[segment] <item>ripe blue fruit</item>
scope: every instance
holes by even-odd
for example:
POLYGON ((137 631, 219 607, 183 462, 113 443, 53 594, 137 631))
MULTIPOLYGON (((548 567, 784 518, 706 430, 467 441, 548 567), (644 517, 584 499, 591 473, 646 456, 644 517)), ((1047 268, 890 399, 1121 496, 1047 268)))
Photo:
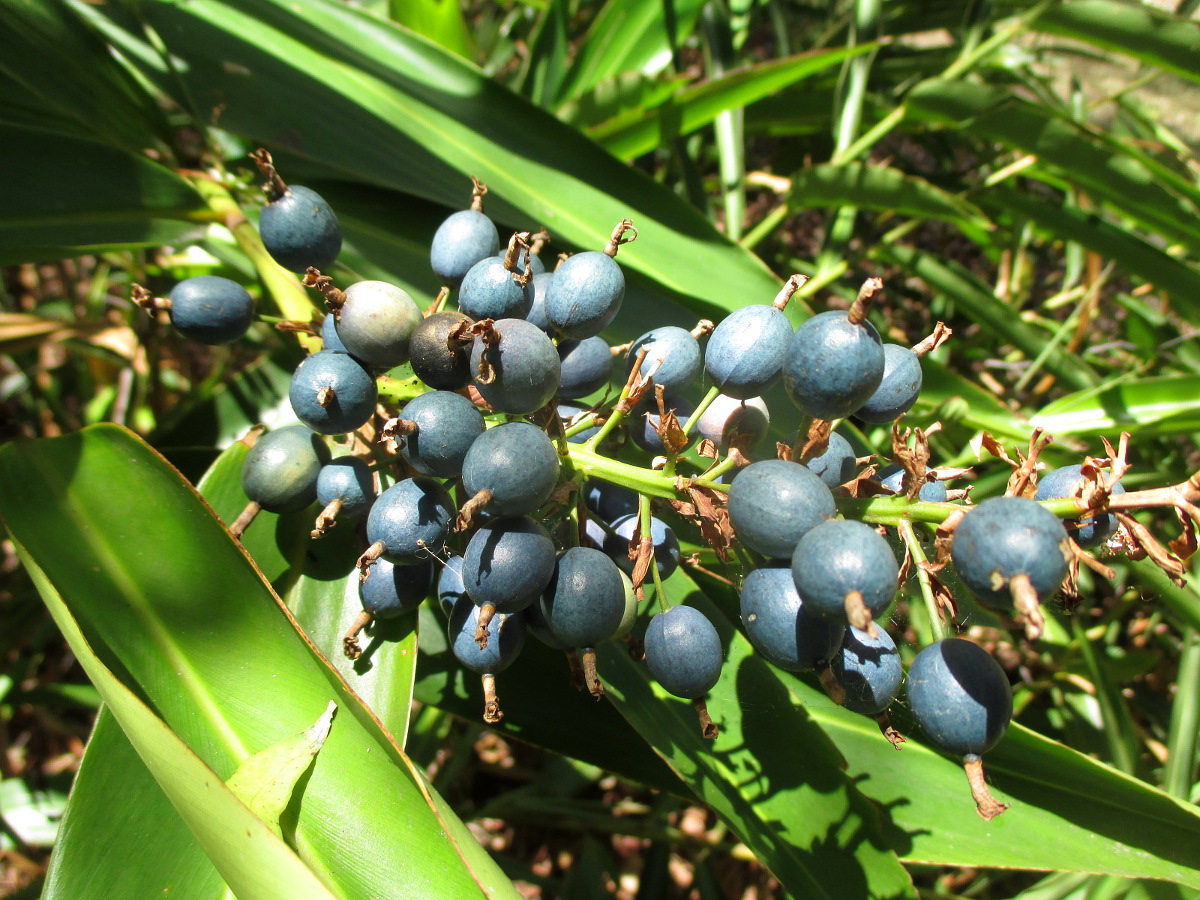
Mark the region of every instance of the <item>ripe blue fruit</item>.
POLYGON ((411 364, 415 375, 428 386, 435 389, 454 391, 467 386, 471 381, 470 354, 473 338, 467 330, 471 324, 471 319, 459 311, 442 311, 424 318, 414 328, 410 341, 411 364))
POLYGON ((282 196, 268 203, 262 210, 259 223, 260 234, 264 245, 272 257, 283 267, 293 272, 304 273, 310 266, 325 271, 335 262, 342 246, 342 235, 337 218, 329 204, 315 191, 299 185, 290 185, 282 196))
POLYGON ((336 316, 332 313, 327 313, 323 319, 321 332, 322 342, 322 349, 327 350, 338 350, 344 352, 349 352, 341 340, 337 332, 336 316))
POLYGON ((1005 734, 1013 713, 1011 688, 1003 671, 987 652, 969 641, 952 637, 932 644, 920 652, 910 665, 907 682, 907 698, 914 718, 931 743, 944 751, 963 756, 968 778, 979 815, 989 821, 1008 807, 991 797, 984 778, 980 756, 996 744, 1005 734))
POLYGON ((837 487, 849 481, 854 477, 857 463, 856 455, 852 447, 844 437, 836 432, 832 432, 829 436, 826 450, 821 454, 802 463, 807 468, 819 477, 824 484, 831 488, 837 487))
POLYGON ((883 712, 896 697, 903 681, 903 668, 895 642, 885 629, 878 629, 874 638, 859 629, 851 627, 846 629, 841 648, 830 660, 834 676, 845 692, 843 704, 847 709, 864 715, 875 716, 883 712))
POLYGON ((289 391, 290 402, 298 419, 314 431, 324 434, 340 434, 355 430, 368 421, 375 412, 378 396, 375 378, 361 363, 348 353, 331 350, 323 350, 311 355, 301 362, 292 376, 289 391))
POLYGON ((411 337, 422 316, 421 309, 409 294, 397 286, 381 281, 368 280, 355 283, 344 291, 344 302, 338 311, 337 334, 348 353, 373 366, 387 369, 409 362, 411 337))
POLYGON ((416 561, 441 550, 454 518, 454 503, 447 490, 438 482, 430 478, 420 476, 399 481, 380 494, 369 512, 366 529, 368 542, 373 545, 379 543, 382 554, 396 562, 416 561))
POLYGON ((857 418, 870 423, 886 423, 894 421, 909 410, 918 398, 923 380, 920 359, 914 351, 905 346, 889 343, 883 345, 884 357, 883 375, 878 387, 854 413, 857 418))
POLYGON ((467 453, 473 443, 485 430, 484 419, 477 407, 462 395, 446 391, 431 391, 413 398, 401 409, 400 418, 411 425, 406 431, 401 453, 413 468, 422 474, 443 478, 459 477, 467 453))
POLYGON ((626 369, 631 372, 641 350, 645 348, 646 354, 638 371, 643 375, 648 375, 652 370, 655 385, 661 385, 669 396, 676 396, 695 380, 701 369, 702 358, 698 341, 688 330, 677 326, 662 326, 645 333, 632 344, 626 356, 626 369))
POLYGON ((242 469, 242 487, 247 496, 264 510, 275 513, 293 512, 304 509, 316 500, 316 487, 321 469, 330 457, 329 448, 313 431, 301 425, 290 425, 276 429, 261 436, 246 456, 242 469))
POLYGON ((463 558, 457 555, 453 555, 447 558, 439 574, 436 587, 439 604, 444 614, 449 617, 456 601, 467 594, 461 574, 462 570, 463 558))
POLYGON ((481 396, 495 409, 515 415, 524 415, 542 408, 553 398, 559 386, 560 366, 558 351, 549 337, 534 325, 522 319, 507 318, 494 321, 491 333, 476 337, 471 350, 471 370, 475 385, 481 396))
POLYGON ((462 477, 465 489, 473 498, 485 490, 489 496, 485 507, 498 516, 517 516, 533 513, 548 500, 558 479, 559 463, 557 451, 545 433, 529 423, 511 422, 487 430, 474 441, 464 461, 462 477))
POLYGON ((560 383, 557 396, 567 399, 582 398, 602 388, 609 380, 613 364, 613 358, 608 343, 601 337, 595 336, 581 341, 573 340, 560 341, 557 348, 560 361, 560 383))
POLYGON ((554 276, 554 272, 544 272, 534 275, 532 282, 534 292, 532 305, 525 319, 547 333, 548 336, 554 337, 558 334, 547 318, 545 311, 545 299, 548 288, 554 276))
MULTIPOLYGON (((1083 486, 1082 465, 1073 464, 1042 474, 1038 483, 1036 497, 1038 501, 1080 496, 1083 486)), ((1093 548, 1105 542, 1116 530, 1118 523, 1116 516, 1108 511, 1078 520, 1070 520, 1076 528, 1073 534, 1074 539, 1082 548, 1093 548)), ((1125 489, 1118 481, 1112 488, 1112 495, 1125 493, 1125 489)))
POLYGON ((723 648, 719 635, 709 619, 700 610, 687 606, 676 606, 654 617, 647 629, 644 640, 647 665, 653 678, 668 692, 678 697, 695 700, 702 698, 719 680, 723 656, 723 648))
POLYGON ((728 506, 731 522, 738 537, 754 551, 776 558, 791 558, 797 543, 808 531, 836 514, 836 505, 829 489, 817 475, 798 463, 781 460, 763 460, 741 470, 730 486, 728 506))
POLYGON ((410 564, 395 564, 382 558, 373 565, 371 577, 359 584, 362 608, 376 618, 391 618, 415 610, 429 593, 433 580, 434 561, 430 558, 410 564))
POLYGON ((836 653, 845 631, 841 625, 826 620, 813 613, 796 589, 789 566, 781 561, 753 570, 745 579, 740 596, 741 619, 747 636, 760 654, 773 664, 788 671, 811 671, 821 663, 830 661, 836 653))
POLYGON ((770 305, 757 304, 737 309, 716 326, 707 343, 704 358, 705 370, 716 386, 727 396, 743 399, 759 396, 779 379, 793 334, 792 326, 783 312, 770 305))
POLYGON ((580 659, 587 687, 594 697, 604 696, 604 689, 596 672, 595 649, 597 644, 614 636, 624 620, 626 610, 625 587, 619 570, 612 560, 601 551, 586 547, 574 547, 563 552, 558 558, 550 581, 539 601, 539 613, 555 638, 569 647, 581 649, 580 659))
POLYGON ((1034 501, 1021 497, 997 497, 983 501, 964 517, 955 530, 951 547, 953 561, 959 576, 982 603, 997 609, 1014 609, 1025 622, 1027 636, 1032 640, 1040 635, 1044 620, 1038 602, 1057 590, 1065 577, 1071 553, 1066 531, 1059 519, 1034 501))
POLYGON ((886 611, 897 591, 899 567, 887 541, 870 526, 856 520, 828 520, 808 531, 797 543, 792 560, 792 573, 797 589, 815 613, 833 621, 851 624, 863 630, 872 631, 871 622, 886 611))
MULTIPOLYGON (((674 573, 679 564, 681 557, 680 545, 677 537, 671 527, 656 517, 650 516, 650 533, 653 546, 654 559, 660 578, 665 579, 674 573)), ((612 533, 605 536, 604 550, 626 574, 633 574, 634 563, 629 558, 629 544, 637 530, 638 522, 638 514, 630 514, 617 519, 612 524, 612 533)))
MULTIPOLYGON (((905 487, 904 481, 906 480, 905 471, 901 466, 893 464, 882 468, 876 476, 883 486, 896 493, 900 493, 905 487)), ((918 500, 929 502, 946 502, 948 498, 948 492, 945 482, 941 481, 927 482, 921 485, 918 494, 918 500)))
MULTIPOLYGON (((665 455, 668 451, 658 430, 662 418, 656 400, 644 406, 642 414, 629 423, 629 435, 634 444, 646 452, 655 455, 665 455)), ((665 409, 674 412, 680 426, 686 423, 695 408, 692 401, 683 396, 667 396, 664 400, 665 409)))
MULTIPOLYGON (((533 603, 549 583, 554 570, 556 554, 554 543, 546 529, 539 523, 525 516, 495 519, 477 530, 468 543, 463 556, 462 579, 466 590, 476 604, 503 613, 517 612, 533 603)), ((485 626, 491 615, 485 610, 479 621, 485 626)))
POLYGON ((499 247, 499 233, 493 222, 481 211, 469 209, 454 213, 441 223, 431 242, 430 260, 432 269, 446 285, 458 286, 466 274, 479 261, 496 253, 499 247))
POLYGON ((319 537, 337 516, 356 518, 366 513, 375 497, 374 478, 367 463, 361 457, 343 456, 331 461, 321 468, 317 481, 317 499, 323 508, 312 536, 319 537))
POLYGON ((473 265, 463 279, 459 292, 459 307, 462 312, 474 319, 523 319, 531 309, 534 295, 533 283, 521 284, 514 278, 514 273, 505 267, 502 258, 490 256, 473 265))
POLYGON ((487 626, 487 646, 480 646, 475 640, 481 609, 465 597, 454 604, 448 624, 448 634, 453 654, 464 667, 482 676, 484 696, 484 721, 493 725, 503 718, 495 688, 495 676, 514 662, 524 644, 526 629, 523 613, 500 614, 493 617, 487 626))
POLYGON ((853 323, 845 311, 831 310, 812 317, 799 327, 792 338, 783 370, 784 384, 791 399, 806 415, 827 420, 846 417, 862 406, 880 384, 884 369, 884 355, 880 336, 868 321, 853 323))
POLYGON ((581 340, 598 334, 611 323, 620 309, 625 289, 624 276, 618 263, 604 252, 587 251, 572 255, 556 268, 553 279, 547 289, 544 307, 546 319, 561 336, 581 340))
POLYGON ((197 276, 179 282, 170 293, 170 315, 173 326, 188 339, 209 345, 221 345, 230 343, 244 336, 254 319, 254 306, 252 298, 242 286, 228 279, 217 276, 197 276))
POLYGON ((639 494, 634 490, 597 479, 592 479, 585 483, 584 498, 587 508, 604 521, 611 522, 637 513, 639 504, 639 494))

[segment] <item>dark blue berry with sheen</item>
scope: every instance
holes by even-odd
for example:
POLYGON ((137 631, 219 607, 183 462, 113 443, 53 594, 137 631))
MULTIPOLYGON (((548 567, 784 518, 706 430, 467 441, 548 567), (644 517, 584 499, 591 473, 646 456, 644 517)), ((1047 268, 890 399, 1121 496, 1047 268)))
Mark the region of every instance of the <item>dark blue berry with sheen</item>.
POLYGON ((314 431, 324 434, 340 434, 355 430, 368 421, 375 412, 378 396, 375 378, 359 361, 349 354, 340 351, 322 350, 306 358, 294 371, 289 390, 290 403, 298 419, 314 431))
POLYGON ((351 518, 360 516, 366 512, 375 498, 374 478, 366 461, 358 457, 344 456, 331 461, 321 468, 317 481, 317 500, 323 507, 336 500, 341 503, 340 514, 351 518))
POLYGON ((367 539, 370 544, 383 542, 383 554, 394 561, 403 562, 426 558, 430 553, 439 551, 444 544, 455 516, 453 500, 443 486, 435 480, 423 476, 399 481, 381 494, 371 508, 367 521, 367 539))
POLYGON ((871 638, 866 632, 848 626, 839 652, 833 655, 830 661, 834 676, 845 692, 844 707, 864 715, 875 716, 884 711, 896 697, 903 681, 903 668, 895 642, 883 628, 877 628, 877 637, 871 638))
POLYGON ((634 490, 597 479, 590 479, 584 485, 584 498, 587 508, 604 521, 613 522, 624 517, 636 514, 639 506, 639 494, 634 490))
POLYGON ((471 322, 470 318, 458 311, 442 311, 424 318, 415 327, 410 340, 411 362, 414 374, 425 384, 434 389, 454 391, 467 386, 471 381, 470 355, 472 340, 468 338, 464 341, 457 338, 471 322))
POLYGON ((793 336, 783 370, 784 384, 791 399, 805 414, 827 420, 846 417, 861 407, 879 386, 884 370, 884 354, 878 333, 869 322, 852 323, 846 312, 834 310, 818 314, 802 324, 793 336))
POLYGON ((310 266, 325 271, 336 261, 342 245, 342 234, 337 218, 329 204, 315 191, 299 185, 291 185, 280 198, 269 203, 262 209, 259 225, 260 234, 264 245, 273 258, 283 267, 293 272, 304 273, 310 266))
POLYGON ((526 316, 526 320, 535 325, 549 336, 553 337, 557 336, 557 332, 547 318, 545 310, 545 300, 547 291, 554 276, 554 272, 544 272, 540 274, 535 274, 532 280, 534 292, 532 305, 526 316))
POLYGON ((914 351, 905 346, 889 343, 884 345, 884 372, 880 384, 866 402, 855 411, 854 416, 866 422, 882 424, 892 422, 908 411, 918 398, 923 380, 920 359, 914 351))
POLYGON ((609 382, 613 364, 613 358, 608 343, 598 335, 581 341, 563 340, 558 345, 560 364, 560 383, 557 396, 567 399, 582 398, 599 390, 609 382))
POLYGON ((1068 559, 1066 547, 1067 533, 1059 519, 1032 500, 1020 497, 998 497, 985 500, 968 512, 955 530, 951 547, 953 561, 958 574, 980 601, 996 608, 1007 609, 1014 606, 1008 583, 1016 576, 1026 575, 1040 600, 1058 590, 1067 572, 1068 559))
POLYGON ((994 746, 1005 734, 1012 715, 1012 691, 1003 670, 987 652, 977 645, 964 639, 952 638, 929 645, 918 654, 910 666, 907 681, 907 698, 912 714, 931 743, 943 750, 958 755, 981 755, 994 746))
POLYGON ((728 506, 731 522, 738 537, 754 551, 775 558, 791 558, 797 543, 808 531, 837 514, 833 494, 817 475, 798 463, 781 460, 765 460, 754 463, 740 471, 730 486, 728 506))
POLYGON ((327 350, 336 350, 349 353, 337 332, 337 327, 336 316, 329 312, 323 319, 321 332, 322 342, 322 349, 327 350))
POLYGON ((496 253, 500 242, 498 230, 494 224, 483 212, 469 209, 454 213, 444 220, 435 233, 431 245, 430 257, 432 269, 445 284, 456 287, 471 268, 481 260, 496 253))
POLYGON ((534 288, 532 282, 523 286, 514 279, 514 273, 505 267, 502 259, 498 257, 488 257, 475 264, 462 280, 458 300, 460 311, 477 320, 487 318, 497 319, 522 318, 530 311, 533 302, 534 288))
POLYGON ((554 329, 563 337, 580 340, 597 335, 610 324, 619 311, 625 293, 625 280, 619 264, 605 253, 598 251, 586 251, 571 256, 555 269, 553 278, 548 287, 544 306, 545 316, 554 329))
MULTIPOLYGON (((1081 496, 1083 481, 1081 464, 1070 465, 1042 474, 1038 483, 1036 497, 1038 501, 1081 496)), ((1072 521, 1077 527, 1073 534, 1074 539, 1082 548, 1092 548, 1104 543, 1115 531, 1118 525, 1116 516, 1107 511, 1094 516, 1072 521)), ((1125 489, 1118 481, 1112 488, 1112 495, 1125 493, 1125 489)))
MULTIPOLYGON (((632 419, 629 423, 629 435, 634 444, 644 451, 653 455, 664 455, 667 451, 658 430, 661 419, 656 399, 647 406, 644 401, 641 415, 633 414, 632 419)), ((667 396, 664 401, 665 409, 673 411, 681 427, 685 424, 695 408, 692 401, 683 396, 667 396)))
POLYGON ((726 395, 740 399, 759 396, 779 379, 793 334, 793 328, 783 312, 770 305, 757 304, 736 310, 719 323, 709 338, 704 355, 705 370, 715 385, 726 395))
POLYGON ((370 577, 360 584, 360 596, 363 609, 376 618, 391 618, 415 610, 428 594, 433 583, 434 561, 430 558, 406 565, 395 564, 385 559, 378 560, 372 567, 370 577))
POLYGON ((198 276, 179 282, 170 293, 170 317, 175 328, 188 339, 209 345, 221 345, 233 342, 245 335, 254 319, 254 303, 248 292, 238 283, 219 276, 198 276))
POLYGON ((464 667, 478 674, 492 675, 500 673, 514 662, 523 646, 526 632, 526 626, 523 614, 496 614, 490 621, 487 628, 488 638, 485 649, 475 641, 475 636, 481 609, 466 597, 454 604, 448 625, 448 633, 453 654, 464 667))
POLYGON ((328 447, 314 432, 301 424, 282 427, 262 435, 248 453, 242 466, 242 487, 247 496, 264 510, 275 513, 299 511, 314 503, 317 495, 317 483, 322 467, 330 458, 328 447))
POLYGON ((545 433, 531 424, 520 422, 511 422, 486 430, 471 446, 464 461, 462 477, 465 490, 473 496, 486 489, 492 495, 486 508, 498 516, 515 516, 533 513, 549 499, 558 478, 559 462, 557 451, 545 433))
POLYGON ((496 320, 493 327, 499 338, 495 344, 485 344, 483 337, 476 337, 471 352, 471 370, 475 385, 481 396, 495 409, 515 415, 524 415, 542 408, 553 398, 559 386, 560 363, 557 349, 549 337, 535 326, 522 319, 508 318, 496 320), (481 365, 484 372, 490 367, 490 382, 481 373, 481 365))
POLYGON ((413 398, 401 409, 400 418, 415 423, 416 431, 404 438, 401 454, 420 473, 442 478, 459 477, 467 453, 473 443, 485 430, 485 423, 481 412, 471 401, 459 394, 446 391, 431 391, 413 398))
POLYGON ((467 592, 478 606, 492 606, 500 612, 515 612, 535 601, 550 581, 555 565, 555 546, 549 534, 541 524, 525 516, 496 519, 478 529, 469 541, 463 556, 462 579, 467 592))
POLYGON ((466 596, 466 591, 462 576, 463 557, 454 555, 447 558, 439 573, 436 588, 439 604, 442 610, 448 617, 451 613, 454 605, 461 597, 466 596))
MULTIPOLYGON (((654 559, 660 578, 665 579, 675 572, 681 558, 680 544, 672 528, 656 517, 650 516, 650 534, 653 545, 654 559)), ((612 534, 608 534, 604 543, 604 550, 622 570, 632 575, 634 563, 628 558, 629 543, 638 529, 638 514, 631 514, 615 520, 612 524, 612 534)))
POLYGON ((803 463, 803 465, 819 477, 824 484, 831 488, 837 487, 853 479, 856 473, 856 455, 852 447, 846 439, 836 432, 832 432, 829 436, 826 450, 821 454, 803 463))
POLYGON ((789 565, 778 562, 754 570, 745 578, 740 597, 741 619, 748 638, 762 656, 775 665, 789 671, 809 671, 833 658, 842 639, 845 629, 818 616, 808 608, 795 586, 789 565))
POLYGON ((723 656, 723 649, 719 635, 709 619, 695 607, 677 606, 654 617, 647 628, 644 643, 647 666, 653 678, 669 693, 685 699, 701 699, 719 680, 723 656))
POLYGON ((387 369, 409 362, 411 337, 416 327, 422 320, 422 311, 410 294, 398 287, 384 281, 359 281, 345 290, 345 301, 338 314, 337 333, 347 351, 357 358, 373 366, 387 369))
MULTIPOLYGON (((639 369, 640 374, 647 375, 658 365, 653 377, 655 385, 661 385, 668 395, 676 395, 692 383, 701 371, 702 357, 698 341, 688 330, 677 326, 663 326, 646 333, 633 343, 626 355, 626 370, 631 371, 642 348, 646 349, 646 355, 639 369)), ((648 396, 654 396, 652 391, 648 396)), ((652 398, 649 403, 654 404, 652 398)))
POLYGON ((540 598, 541 615, 555 636, 570 647, 591 648, 613 636, 621 625, 626 610, 624 585, 617 567, 611 559, 601 551, 584 547, 576 547, 564 551, 559 557, 549 584, 540 598))
POLYGON ((804 535, 797 544, 793 555, 792 572, 798 590, 815 613, 831 620, 846 623, 846 595, 856 591, 862 595, 863 603, 875 619, 883 614, 891 603, 898 588, 899 566, 887 541, 870 526, 855 520, 829 520, 818 525, 804 535))

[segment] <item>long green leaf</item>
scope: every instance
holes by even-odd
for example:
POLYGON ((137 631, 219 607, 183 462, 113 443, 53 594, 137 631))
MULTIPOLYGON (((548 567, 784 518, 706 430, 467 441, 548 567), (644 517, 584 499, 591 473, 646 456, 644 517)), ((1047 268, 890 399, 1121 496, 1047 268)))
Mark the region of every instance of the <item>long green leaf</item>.
MULTIPOLYGON (((587 247, 602 247, 615 223, 628 216, 639 227, 639 240, 623 249, 618 259, 629 269, 643 271, 669 292, 731 309, 744 304, 747 296, 773 297, 779 283, 756 258, 733 244, 665 187, 619 162, 574 130, 484 77, 477 69, 398 28, 345 5, 324 0, 252 0, 245 2, 142 0, 134 6, 160 34, 173 54, 187 63, 183 76, 189 96, 205 108, 222 106, 222 127, 273 146, 290 147, 345 179, 416 194, 454 208, 466 205, 470 174, 489 184, 488 209, 503 220, 545 225, 556 239, 587 247)), ((137 59, 146 55, 138 37, 114 24, 108 33, 137 59)), ((178 90, 173 78, 147 64, 146 73, 170 93, 178 90)))
POLYGON ((224 779, 245 757, 305 727, 333 699, 343 711, 311 771, 291 834, 300 857, 336 892, 347 896, 428 896, 430 883, 452 895, 513 896, 511 886, 458 820, 433 793, 334 671, 302 638, 248 560, 188 486, 136 437, 121 428, 100 425, 68 437, 0 448, 0 511, 11 533, 65 601, 102 662, 137 689, 164 721, 224 779), (120 497, 121 512, 113 515, 114 497, 120 497))
POLYGON ((838 65, 849 57, 875 49, 875 43, 855 47, 818 50, 795 56, 740 68, 681 90, 661 106, 634 109, 589 129, 588 133, 612 153, 624 159, 632 159, 713 122, 720 113, 746 105, 773 94, 827 68, 838 65))
POLYGON ((0 213, 0 263, 39 261, 110 250, 193 242, 203 236, 205 202, 183 179, 143 156, 88 139, 9 124, 0 124, 0 161, 5 171, 21 175, 9 179, 0 213))
POLYGON ((1135 431, 1139 436, 1185 434, 1200 430, 1200 376, 1165 376, 1127 381, 1098 392, 1086 391, 1061 397, 1041 409, 1031 420, 1031 426, 1039 426, 1056 435, 1087 435, 1112 437, 1123 430, 1135 431))
POLYGON ((1146 64, 1159 67, 1189 80, 1200 80, 1200 25, 1193 21, 1185 21, 1175 18, 1149 5, 1105 0, 1073 0, 1071 2, 1052 5, 1031 23, 1033 29, 1076 39, 1101 48, 1130 56, 1146 64))

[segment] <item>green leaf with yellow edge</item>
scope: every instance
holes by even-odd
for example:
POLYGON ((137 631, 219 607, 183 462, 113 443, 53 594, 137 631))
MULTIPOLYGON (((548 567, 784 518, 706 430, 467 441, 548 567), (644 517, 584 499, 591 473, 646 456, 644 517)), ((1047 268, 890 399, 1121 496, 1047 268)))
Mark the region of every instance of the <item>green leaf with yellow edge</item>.
POLYGON ((12 532, 19 556, 76 656, 140 756, 232 890, 240 897, 284 900, 301 896, 329 900, 344 895, 330 891, 279 837, 240 800, 183 740, 93 652, 86 635, 50 578, 12 532))
POLYGON ((99 252, 195 242, 203 236, 208 215, 206 202, 184 179, 149 158, 84 137, 70 136, 41 129, 0 123, 0 144, 5 170, 20 173, 20 177, 9 179, 0 213, 0 263, 39 261, 99 252))
POLYGON ((336 703, 331 701, 326 710, 314 724, 304 731, 267 747, 242 762, 226 783, 227 787, 276 834, 282 837, 281 819, 304 773, 309 769, 328 736, 337 708, 336 703))
POLYGON ((0 447, 0 511, 11 534, 65 602, 102 662, 135 688, 156 713, 224 780, 254 751, 298 731, 333 699, 343 712, 307 778, 292 837, 298 856, 336 895, 428 897, 430 883, 455 896, 515 896, 510 883, 333 670, 296 629, 249 560, 187 484, 138 438, 115 426, 96 426, 66 437, 0 447), (121 485, 119 513, 114 514, 114 484, 121 485))

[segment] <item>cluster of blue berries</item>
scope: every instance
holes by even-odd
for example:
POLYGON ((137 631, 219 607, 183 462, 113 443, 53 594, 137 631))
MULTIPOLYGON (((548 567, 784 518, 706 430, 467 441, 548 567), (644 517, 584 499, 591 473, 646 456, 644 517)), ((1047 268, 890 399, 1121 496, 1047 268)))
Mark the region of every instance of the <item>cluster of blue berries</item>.
MULTIPOLYGON (((406 291, 381 281, 361 281, 340 290, 326 274, 342 245, 336 215, 313 190, 282 184, 263 150, 256 158, 268 181, 260 235, 271 256, 321 293, 329 311, 319 332, 324 346, 299 363, 289 395, 298 423, 261 435, 246 458, 242 483, 251 504, 230 530, 239 536, 260 509, 279 514, 321 504, 312 535, 319 538, 339 520, 359 520, 365 548, 358 560, 362 612, 343 637, 345 654, 357 657, 361 632, 375 619, 407 614, 436 590, 456 658, 482 677, 486 722, 502 719, 495 678, 517 658, 527 633, 566 653, 575 684, 601 698, 595 647, 605 640, 626 640, 665 691, 694 702, 706 737, 718 734, 703 700, 720 678, 724 649, 716 628, 698 608, 671 605, 662 586, 683 560, 666 508, 693 520, 723 561, 732 547, 753 566, 740 584, 741 622, 752 644, 770 663, 792 672, 815 672, 834 701, 876 720, 894 744, 903 741, 886 714, 906 683, 899 649, 883 627, 903 578, 895 534, 838 513, 849 484, 911 504, 932 504, 949 550, 927 572, 949 564, 977 600, 1022 622, 1031 641, 1042 631, 1041 601, 1059 591, 1083 548, 1103 544, 1119 525, 1106 503, 1124 489, 1092 468, 1067 467, 1037 480, 1030 466, 1018 491, 971 506, 952 504, 945 484, 897 443, 897 465, 863 470, 837 420, 891 423, 907 413, 921 393, 921 349, 883 343, 866 315, 882 283, 870 278, 850 309, 821 312, 794 329, 783 310, 804 279, 793 277, 772 303, 742 307, 716 325, 655 328, 627 346, 611 348, 601 334, 619 313, 626 287, 616 250, 637 236, 631 222, 618 223, 604 249, 564 255, 550 272, 540 258, 545 232, 516 232, 506 243, 482 208, 486 188, 475 180, 470 207, 445 219, 431 244, 431 266, 446 287, 425 311, 406 291), (779 381, 804 418, 793 442, 754 462, 771 420, 761 395, 779 381), (1066 524, 1034 499, 1088 496, 1093 515, 1066 524), (714 464, 688 479, 675 471, 689 445, 714 464), (680 498, 664 503, 636 489, 647 480, 679 485, 680 498), (638 642, 632 633, 650 586, 660 606, 638 642), (625 436, 653 460, 648 466, 612 456, 625 436), (713 388, 698 406, 684 396, 703 373, 713 388), (623 354, 625 379, 618 396, 611 385, 615 360, 623 354), (412 380, 384 376, 401 365, 411 367, 412 380), (571 404, 604 391, 595 406, 571 404), (442 309, 453 291, 458 309, 442 309)), ((931 743, 963 757, 979 812, 987 819, 1007 808, 989 795, 978 758, 1003 736, 1013 710, 1007 675, 983 649, 967 640, 951 637, 921 649, 908 668, 906 703, 931 743)), ((203 277, 180 282, 165 301, 140 294, 144 307, 167 309, 181 334, 211 344, 228 343, 245 333, 255 314, 247 291, 226 279, 203 277)))

